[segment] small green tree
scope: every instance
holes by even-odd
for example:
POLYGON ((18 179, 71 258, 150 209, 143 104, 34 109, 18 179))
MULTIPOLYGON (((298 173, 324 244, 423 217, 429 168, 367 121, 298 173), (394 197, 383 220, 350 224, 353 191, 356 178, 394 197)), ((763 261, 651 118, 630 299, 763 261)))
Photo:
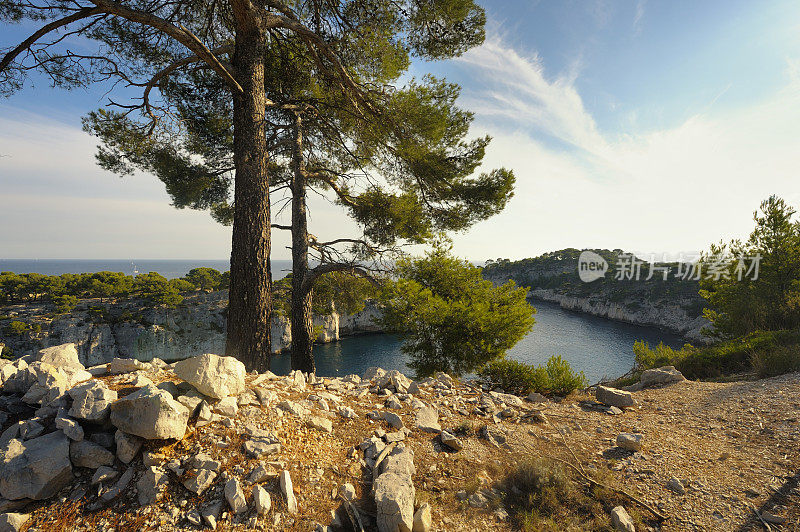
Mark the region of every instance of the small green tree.
POLYGON ((156 272, 148 272, 150 273, 137 275, 134 281, 134 291, 138 296, 149 300, 156 304, 170 307, 174 307, 181 303, 183 299, 176 287, 161 275, 156 272))
POLYGON ((29 326, 24 322, 17 320, 13 320, 7 327, 6 333, 11 336, 22 336, 26 332, 30 330, 29 326))
POLYGON ((741 336, 757 330, 769 330, 788 329, 800 326, 800 227, 794 219, 795 210, 783 200, 773 195, 761 203, 759 211, 754 213, 755 228, 746 242, 735 240, 727 244, 713 245, 710 252, 703 262, 707 275, 710 267, 722 267, 716 275, 708 275, 701 282, 701 296, 708 300, 712 308, 705 310, 704 315, 714 324, 714 335, 728 338, 741 336), (760 257, 758 275, 754 280, 755 272, 741 272, 744 267, 750 268, 752 263, 739 262, 739 257, 746 258, 760 257), (731 260, 719 264, 719 256, 731 255, 731 260))
POLYGON ((56 308, 56 313, 61 314, 65 314, 70 312, 74 309, 77 304, 78 300, 76 296, 70 295, 62 295, 53 297, 53 302, 56 308))
POLYGON ((422 258, 400 260, 397 266, 399 279, 384 290, 383 299, 385 304, 384 325, 391 330, 407 333, 402 349, 412 357, 410 365, 421 377, 437 371, 445 371, 457 375, 473 371, 489 362, 500 358, 532 329, 535 310, 526 301, 527 289, 518 287, 512 281, 497 287, 482 278, 480 269, 463 260, 453 257, 445 246, 438 245, 422 258))
POLYGON ((222 273, 215 269, 206 267, 193 268, 183 279, 193 285, 198 289, 203 290, 219 290, 222 279, 222 273))

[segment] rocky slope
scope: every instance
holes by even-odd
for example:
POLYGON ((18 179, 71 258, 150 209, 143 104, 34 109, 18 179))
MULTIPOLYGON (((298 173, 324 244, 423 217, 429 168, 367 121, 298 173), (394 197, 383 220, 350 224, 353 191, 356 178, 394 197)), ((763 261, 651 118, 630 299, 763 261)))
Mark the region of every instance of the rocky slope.
POLYGON ((550 456, 576 465, 590 477, 602 478, 633 496, 611 509, 598 502, 595 519, 619 530, 760 530, 768 522, 773 529, 796 530, 800 522, 800 491, 797 465, 800 458, 800 373, 757 382, 701 383, 686 381, 670 368, 651 372, 635 392, 602 389, 597 395, 605 404, 583 394, 553 402, 535 394, 525 399, 441 375, 416 382, 399 373, 372 368, 364 375, 322 379, 296 372, 287 377, 246 373, 238 360, 212 355, 197 356, 170 365, 157 359, 147 363, 122 358, 93 368, 83 368, 72 345, 42 351, 1 367, 0 530, 167 531, 210 529, 420 531, 516 530, 520 524, 505 505, 508 473, 528 457, 550 456))
MULTIPOLYGON (((225 345, 227 290, 189 296, 176 308, 158 308, 143 301, 125 300, 117 302, 105 302, 97 300, 82 300, 72 313, 50 317, 51 308, 45 305, 19 305, 1 308, 0 313, 5 317, 0 320, 0 342, 10 347, 14 353, 27 352, 44 347, 69 343, 76 344, 81 362, 89 366, 109 362, 115 358, 131 358, 146 361, 156 358, 171 361, 185 357, 187 353, 223 352, 225 345), (2 333, 11 320, 22 320, 34 328, 20 337, 2 333)), ((327 342, 339 340, 343 336, 379 331, 373 320, 379 312, 369 301, 363 312, 341 316, 335 312, 330 315, 314 317, 314 326, 320 331, 318 341, 327 342)), ((281 316, 274 316, 271 327, 273 352, 280 352, 291 345, 291 332, 288 319, 281 316)))

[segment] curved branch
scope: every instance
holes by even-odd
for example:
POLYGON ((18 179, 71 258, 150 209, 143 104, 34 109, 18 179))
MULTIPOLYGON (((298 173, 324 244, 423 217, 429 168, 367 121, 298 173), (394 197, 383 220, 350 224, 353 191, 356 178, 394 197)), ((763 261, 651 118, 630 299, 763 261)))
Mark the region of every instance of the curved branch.
POLYGON ((158 30, 175 39, 197 55, 200 59, 208 64, 215 72, 221 76, 234 91, 242 93, 243 89, 233 76, 198 38, 191 32, 182 26, 178 27, 166 20, 153 14, 133 9, 112 0, 89 0, 103 12, 123 18, 129 21, 146 25, 158 30))
POLYGON ((102 9, 96 7, 94 8, 84 8, 70 15, 51 22, 45 25, 26 39, 15 48, 7 53, 0 61, 0 71, 4 70, 18 55, 31 46, 40 38, 48 33, 74 22, 94 15, 103 13, 102 9))

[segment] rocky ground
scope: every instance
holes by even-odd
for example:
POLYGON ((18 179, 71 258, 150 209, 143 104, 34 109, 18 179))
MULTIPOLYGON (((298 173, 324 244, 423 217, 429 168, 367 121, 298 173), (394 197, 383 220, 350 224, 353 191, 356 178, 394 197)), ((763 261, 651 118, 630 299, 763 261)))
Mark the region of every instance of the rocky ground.
MULTIPOLYGON (((632 515, 637 530, 799 530, 800 522, 800 373, 762 381, 727 383, 688 382, 669 370, 652 372, 632 392, 599 389, 596 396, 578 394, 557 402, 534 395, 524 399, 456 381, 444 374, 415 383, 401 374, 373 368, 362 376, 327 378, 246 374, 239 361, 210 354, 171 364, 118 359, 106 365, 84 369, 70 343, 1 366, 0 510, 0 531, 7 530, 277 530, 517 530, 519 526, 503 495, 507 474, 526 457, 550 456, 583 467, 587 474, 628 492, 654 511, 627 498, 620 516, 632 515)), ((615 524, 625 531, 624 518, 615 524)))

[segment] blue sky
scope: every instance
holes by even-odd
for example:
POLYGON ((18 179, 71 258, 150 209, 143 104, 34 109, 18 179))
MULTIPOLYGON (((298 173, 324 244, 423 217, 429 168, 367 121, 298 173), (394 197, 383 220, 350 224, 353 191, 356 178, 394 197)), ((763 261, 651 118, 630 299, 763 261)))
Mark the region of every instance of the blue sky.
MULTIPOLYGON (((436 73, 463 85, 461 105, 475 111, 474 133, 494 136, 484 167, 507 166, 515 171, 518 184, 515 198, 503 213, 455 238, 456 252, 475 260, 499 257, 519 258, 565 247, 618 247, 643 252, 691 252, 706 248, 710 242, 747 235, 751 214, 761 199, 775 192, 800 208, 800 3, 787 1, 503 1, 482 1, 488 12, 487 43, 453 62, 413 64, 412 74, 436 73)), ((6 258, 224 258, 229 254, 230 229, 217 226, 206 214, 170 208, 162 184, 147 175, 121 179, 97 169, 92 160, 94 140, 80 131, 80 116, 104 102, 102 90, 64 92, 36 79, 36 86, 0 102, 0 182, 3 197, 0 222, 7 230, 0 235, 0 253, 6 258)), ((312 232, 337 237, 355 229, 341 213, 321 202, 313 205, 312 232)), ((0 45, 8 45, 28 32, 29 28, 3 29, 0 45)), ((283 235, 276 235, 275 258, 288 258, 283 235)))

